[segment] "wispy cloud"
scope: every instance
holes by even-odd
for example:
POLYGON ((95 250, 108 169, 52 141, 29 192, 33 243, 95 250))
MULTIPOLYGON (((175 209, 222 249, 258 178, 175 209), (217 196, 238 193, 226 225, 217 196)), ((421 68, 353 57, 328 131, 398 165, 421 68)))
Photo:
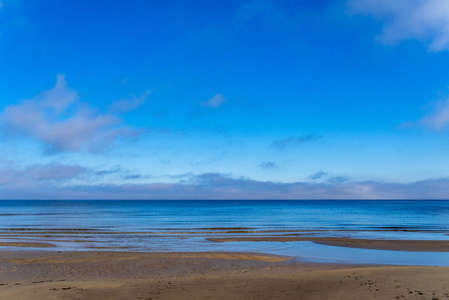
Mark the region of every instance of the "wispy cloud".
POLYGON ((272 169, 276 167, 277 167, 276 163, 272 161, 267 161, 260 163, 259 166, 260 167, 264 169, 272 169))
POLYGON ((349 11, 354 14, 360 14, 370 16, 382 22, 383 28, 378 38, 381 42, 393 45, 405 40, 410 40, 415 39, 425 43, 430 51, 436 52, 444 50, 449 50, 449 1, 443 0, 348 0, 349 11))
MULTIPOLYGON (((295 37, 298 26, 297 22, 298 20, 297 15, 298 11, 296 10, 301 6, 290 5, 284 1, 264 0, 248 0, 242 2, 236 14, 236 19, 246 23, 256 22, 258 26, 263 25, 279 34, 285 34, 287 31, 289 36, 294 35, 295 37)), ((303 6, 300 10, 304 10, 303 6)))
POLYGON ((345 183, 350 181, 350 177, 342 175, 333 175, 327 172, 321 171, 319 171, 315 173, 310 175, 307 179, 312 181, 314 182, 318 181, 330 184, 332 185, 341 184, 345 183))
POLYGON ((126 136, 135 135, 136 131, 121 125, 121 120, 113 114, 101 114, 87 104, 79 102, 77 92, 67 86, 64 76, 58 74, 56 85, 51 89, 43 92, 28 100, 21 100, 16 104, 6 107, 0 115, 0 121, 4 130, 9 134, 16 134, 35 139, 41 142, 47 152, 76 151, 84 150, 93 151, 98 151, 110 145, 116 138, 126 136))
POLYGON ((208 100, 203 102, 196 102, 196 104, 207 107, 213 108, 217 108, 224 104, 226 101, 226 100, 222 94, 219 93, 217 94, 208 100))
POLYGON ((15 0, 0 0, 0 37, 4 33, 13 29, 25 27, 28 23, 25 17, 21 1, 15 0))
POLYGON ((91 179, 96 180, 100 179, 100 181, 104 180, 107 177, 112 178, 110 177, 127 180, 139 179, 150 178, 150 176, 140 174, 136 172, 132 172, 132 171, 126 168, 119 166, 112 166, 114 167, 107 168, 103 168, 95 170, 90 169, 85 172, 89 174, 91 179))
POLYGON ((343 176, 339 175, 341 176, 334 176, 328 177, 327 182, 333 184, 340 184, 346 182, 347 182, 351 179, 347 176, 343 176))
POLYGON ((399 125, 400 129, 401 128, 417 127, 418 126, 427 128, 433 130, 437 131, 445 129, 449 126, 449 98, 431 103, 426 107, 431 110, 418 121, 411 121, 405 122, 399 125))
POLYGON ((108 168, 104 168, 97 170, 93 171, 93 173, 95 176, 99 176, 99 177, 112 175, 117 174, 121 174, 127 170, 119 166, 115 166, 113 167, 108 168))
POLYGON ((259 15, 267 13, 272 11, 273 9, 273 5, 272 1, 266 0, 251 0, 243 3, 243 4, 240 8, 237 13, 237 17, 243 20, 247 21, 259 15))
POLYGON ((447 99, 435 102, 431 105, 433 109, 431 113, 423 117, 420 121, 421 124, 435 130, 440 130, 449 126, 449 97, 447 99))
POLYGON ((328 176, 328 173, 323 171, 319 171, 315 173, 310 175, 308 178, 308 179, 312 180, 316 180, 321 179, 328 176))
POLYGON ((109 106, 109 109, 114 112, 125 112, 133 110, 140 106, 144 104, 146 99, 151 93, 150 91, 145 91, 141 96, 137 96, 133 94, 130 94, 130 99, 121 99, 114 102, 109 106))
POLYGON ((316 141, 322 138, 322 136, 317 134, 305 134, 307 135, 294 136, 284 139, 276 140, 272 142, 271 147, 281 150, 282 150, 288 147, 297 146, 301 145, 305 143, 312 142, 316 141))
POLYGON ((224 150, 210 157, 202 157, 204 158, 200 161, 198 161, 191 164, 195 166, 205 165, 209 166, 221 160, 227 155, 229 151, 228 150, 224 150))

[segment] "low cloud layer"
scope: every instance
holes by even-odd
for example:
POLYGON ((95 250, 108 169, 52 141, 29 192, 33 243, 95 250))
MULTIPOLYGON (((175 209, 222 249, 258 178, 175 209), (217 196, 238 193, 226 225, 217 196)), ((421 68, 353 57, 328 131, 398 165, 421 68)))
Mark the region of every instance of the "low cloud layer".
POLYGON ((58 74, 56 85, 51 89, 43 92, 28 100, 21 100, 16 104, 7 106, 0 114, 0 121, 5 133, 13 135, 18 135, 34 139, 42 143, 46 152, 78 151, 82 150, 93 151, 98 151, 108 146, 118 137, 134 135, 135 131, 122 125, 119 118, 112 114, 101 114, 87 104, 79 102, 77 92, 67 86, 64 76, 58 74))
POLYGON ((71 178, 75 178, 85 170, 76 166, 50 165, 48 166, 36 166, 20 170, 0 169, 0 199, 447 199, 449 195, 449 178, 432 179, 407 183, 391 183, 371 181, 356 182, 343 180, 328 181, 320 183, 314 182, 301 182, 283 183, 268 181, 259 181, 246 178, 234 178, 230 174, 212 173, 206 173, 197 175, 189 173, 172 177, 178 179, 178 183, 119 184, 83 184, 71 185, 67 183, 71 178), (36 168, 43 168, 40 172, 36 168))
POLYGON ((197 102, 197 104, 203 106, 213 108, 217 108, 224 104, 226 101, 226 100, 222 94, 219 93, 217 94, 208 100, 203 102, 197 102))
POLYGON ((18 168, 11 166, 4 166, 0 167, 0 190, 6 190, 15 191, 20 194, 23 190, 34 190, 38 191, 40 188, 49 189, 58 187, 59 185, 77 177, 87 170, 83 167, 74 165, 56 164, 40 165, 34 165, 24 168, 18 168))
POLYGON ((296 136, 292 136, 288 138, 284 139, 276 140, 272 142, 271 147, 281 150, 282 150, 289 147, 297 146, 301 145, 305 143, 312 142, 316 141, 322 138, 322 136, 315 134, 308 134, 306 135, 296 136))
POLYGON ((445 50, 449 50, 449 1, 445 0, 348 0, 349 13, 366 15, 380 21, 383 27, 381 32, 378 37, 381 42, 393 45, 405 40, 418 40, 425 43, 430 51, 436 52, 445 50))

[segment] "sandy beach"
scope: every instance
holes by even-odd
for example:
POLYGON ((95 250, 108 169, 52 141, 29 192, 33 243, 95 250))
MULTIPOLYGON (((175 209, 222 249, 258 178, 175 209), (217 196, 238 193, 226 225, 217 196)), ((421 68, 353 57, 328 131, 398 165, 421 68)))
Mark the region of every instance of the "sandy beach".
POLYGON ((105 251, 91 252, 87 251, 71 252, 28 250, 19 251, 2 251, 0 258, 0 299, 375 299, 449 299, 449 267, 380 266, 358 265, 316 264, 302 263, 287 257, 249 253, 138 253, 105 251))
MULTIPOLYGON (((7 299, 96 299, 292 299, 449 299, 449 246, 447 217, 428 219, 418 202, 258 202, 215 202, 211 201, 157 202, 65 202, 2 202, 3 226, 0 230, 0 300, 7 299), (396 215, 405 206, 410 207, 408 214, 396 215), (349 213, 358 218, 350 224, 349 213), (339 209, 344 217, 334 215, 339 209)), ((435 202, 431 212, 436 215, 449 209, 449 203, 435 202)))

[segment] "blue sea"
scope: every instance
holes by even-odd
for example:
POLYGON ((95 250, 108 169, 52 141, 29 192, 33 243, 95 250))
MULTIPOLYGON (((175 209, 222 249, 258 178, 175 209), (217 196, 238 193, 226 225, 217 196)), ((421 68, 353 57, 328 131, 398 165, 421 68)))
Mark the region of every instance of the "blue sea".
MULTIPOLYGON (((438 240, 449 240, 449 201, 390 201, 341 201, 245 201, 198 201, 194 200, 172 201, 115 201, 97 200, 64 201, 44 200, 5 201, 0 201, 0 242, 12 242, 23 241, 52 243, 58 247, 47 249, 62 251, 70 250, 81 251, 103 250, 152 252, 169 251, 235 251, 267 253, 292 256, 301 261, 324 263, 425 265, 449 266, 449 253, 414 252, 358 249, 321 245, 306 241, 290 242, 251 242, 245 241, 218 243, 209 241, 208 238, 225 237, 290 236, 298 235, 329 236, 375 239, 438 240)), ((0 247, 0 251, 18 249, 13 247, 0 247)))

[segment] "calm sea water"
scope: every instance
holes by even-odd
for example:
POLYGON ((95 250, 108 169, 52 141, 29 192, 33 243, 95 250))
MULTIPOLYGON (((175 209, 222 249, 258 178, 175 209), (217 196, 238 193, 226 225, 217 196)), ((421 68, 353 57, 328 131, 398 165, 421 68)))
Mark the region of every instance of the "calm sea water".
POLYGON ((449 265, 449 253, 401 252, 344 248, 320 245, 309 242, 238 242, 218 243, 210 242, 206 238, 234 236, 243 237, 303 234, 318 236, 339 236, 363 238, 414 239, 449 240, 449 201, 177 201, 48 201, 0 201, 0 241, 34 241, 54 243, 58 250, 81 250, 104 249, 122 251, 253 251, 296 256, 303 260, 323 262, 415 264, 420 265, 449 265))

